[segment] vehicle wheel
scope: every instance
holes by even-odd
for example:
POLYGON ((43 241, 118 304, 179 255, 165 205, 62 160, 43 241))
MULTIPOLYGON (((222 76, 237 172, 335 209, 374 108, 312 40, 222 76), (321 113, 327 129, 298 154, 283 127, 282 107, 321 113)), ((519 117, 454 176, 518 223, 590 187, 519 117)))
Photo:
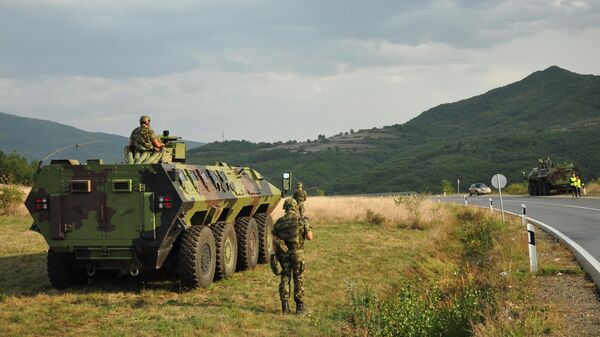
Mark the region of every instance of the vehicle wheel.
POLYGON ((60 290, 76 285, 80 285, 86 283, 88 279, 88 277, 84 269, 76 266, 73 254, 69 253, 56 252, 51 249, 49 249, 47 257, 47 269, 49 281, 53 287, 60 290))
POLYGON ((216 248, 214 236, 210 228, 205 226, 191 226, 183 235, 180 245, 178 259, 179 257, 179 272, 182 287, 186 289, 201 287, 206 287, 212 283, 215 274, 216 258, 216 248))
POLYGON ((542 195, 546 195, 544 196, 550 195, 550 186, 548 182, 542 182, 542 195))
POLYGON ((259 252, 258 263, 270 263, 270 259, 271 255, 274 251, 273 246, 272 234, 271 232, 273 225, 273 221, 271 216, 265 213, 261 213, 254 216, 258 226, 259 238, 259 252))
POLYGON ((531 197, 532 196, 534 195, 533 188, 533 184, 530 180, 530 182, 528 182, 528 193, 531 197))
POLYGON ((236 233, 233 225, 225 222, 219 222, 212 226, 216 248, 216 258, 215 279, 224 279, 229 277, 235 272, 237 261, 238 250, 236 233))
POLYGON ((236 219, 235 228, 238 244, 238 257, 237 270, 253 269, 257 266, 259 251, 259 239, 258 226, 254 218, 250 217, 241 217, 236 219))

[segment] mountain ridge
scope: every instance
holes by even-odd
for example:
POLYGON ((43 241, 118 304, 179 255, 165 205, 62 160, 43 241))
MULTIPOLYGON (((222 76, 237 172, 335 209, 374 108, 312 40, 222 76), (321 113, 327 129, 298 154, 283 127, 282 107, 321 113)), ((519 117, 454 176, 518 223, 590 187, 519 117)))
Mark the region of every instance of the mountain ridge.
MULTIPOLYGON (((81 146, 74 149, 68 149, 57 154, 52 158, 69 158, 81 160, 100 158, 107 163, 123 162, 123 148, 128 142, 128 137, 102 132, 90 132, 57 122, 37 118, 23 117, 0 112, 0 151, 7 153, 15 151, 29 160, 39 160, 58 149, 75 144, 97 143, 81 146)), ((204 145, 202 143, 188 141, 188 148, 204 145)))
POLYGON ((521 172, 534 166, 539 158, 551 157, 555 161, 573 160, 580 165, 586 179, 600 177, 600 156, 593 148, 600 148, 598 127, 600 123, 600 76, 577 74, 556 66, 537 71, 518 81, 457 102, 441 104, 427 110, 405 123, 345 133, 308 142, 263 144, 243 143, 244 150, 236 151, 236 141, 210 143, 191 152, 190 159, 196 163, 208 163, 215 160, 231 161, 255 167, 272 179, 278 179, 279 172, 292 170, 308 186, 334 194, 405 191, 412 190, 438 192, 441 179, 454 181, 458 178, 465 182, 487 182, 493 174, 503 171, 512 182, 522 182, 521 172), (396 176, 397 172, 402 172, 402 176, 396 176))

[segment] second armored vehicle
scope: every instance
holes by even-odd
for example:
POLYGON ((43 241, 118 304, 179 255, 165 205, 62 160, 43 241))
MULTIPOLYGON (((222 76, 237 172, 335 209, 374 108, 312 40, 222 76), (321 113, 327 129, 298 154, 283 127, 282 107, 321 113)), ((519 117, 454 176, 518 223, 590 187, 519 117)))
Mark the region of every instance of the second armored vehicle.
POLYGON ((534 196, 542 196, 546 195, 568 193, 570 189, 570 182, 569 177, 574 173, 579 176, 579 170, 571 163, 555 164, 550 161, 550 159, 543 160, 539 159, 538 167, 533 168, 529 173, 523 172, 525 180, 528 182, 528 194, 534 196))
POLYGON ((161 140, 166 144, 161 161, 155 164, 103 164, 101 160, 89 160, 84 164, 71 160, 54 160, 48 165, 41 167, 35 177, 32 189, 26 200, 26 205, 34 220, 31 229, 42 234, 49 245, 47 266, 50 283, 60 289, 85 282, 99 270, 121 270, 136 276, 142 271, 162 269, 169 266, 178 268, 182 286, 186 288, 205 287, 215 279, 226 278, 237 270, 250 269, 269 260, 272 247, 271 229, 272 223, 270 215, 281 198, 281 191, 267 181, 254 169, 221 163, 207 166, 185 164, 185 143, 165 133, 161 140))

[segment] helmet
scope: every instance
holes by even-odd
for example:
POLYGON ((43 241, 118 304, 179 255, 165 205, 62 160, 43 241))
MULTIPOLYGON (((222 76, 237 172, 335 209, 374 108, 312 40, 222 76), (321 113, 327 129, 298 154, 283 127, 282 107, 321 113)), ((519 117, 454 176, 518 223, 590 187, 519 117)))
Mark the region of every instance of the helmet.
POLYGON ((150 117, 146 115, 144 115, 140 117, 139 122, 142 123, 150 122, 150 117))
POLYGON ((300 182, 297 182, 297 187, 301 187, 304 185, 300 182))
POLYGON ((283 209, 287 211, 291 209, 297 209, 297 203, 295 199, 291 198, 287 198, 284 202, 283 207, 283 209))

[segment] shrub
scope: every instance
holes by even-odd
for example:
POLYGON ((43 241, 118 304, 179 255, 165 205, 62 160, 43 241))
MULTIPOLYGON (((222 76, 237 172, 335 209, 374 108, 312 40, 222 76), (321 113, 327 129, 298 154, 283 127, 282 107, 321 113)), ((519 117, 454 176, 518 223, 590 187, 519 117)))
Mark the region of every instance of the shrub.
POLYGON ((462 227, 459 231, 459 237, 464 245, 464 250, 465 256, 478 259, 481 259, 486 256, 488 252, 493 246, 494 234, 504 226, 502 222, 499 220, 482 216, 480 211, 474 211, 466 210, 461 217, 464 219, 464 223, 462 227))
POLYGON ((528 186, 527 182, 523 182, 521 183, 515 183, 508 185, 504 191, 509 194, 527 194, 528 192, 528 186))
POLYGON ((371 224, 379 225, 383 225, 385 223, 386 219, 384 216, 378 213, 371 210, 372 209, 367 209, 366 214, 366 221, 371 224))
POLYGON ((422 203, 427 199, 423 196, 414 194, 412 195, 395 197, 394 200, 395 204, 404 206, 408 211, 408 215, 409 227, 412 229, 421 229, 422 227, 420 223, 420 215, 419 211, 422 203))
POLYGON ((441 186, 442 192, 446 192, 446 193, 450 194, 454 193, 454 190, 452 184, 449 180, 445 179, 444 178, 441 182, 441 186))
POLYGON ((483 307, 482 295, 480 291, 469 285, 462 289, 452 289, 444 292, 437 285, 430 288, 422 286, 416 286, 404 281, 396 293, 389 298, 381 299, 370 290, 357 291, 353 286, 348 290, 348 297, 350 304, 348 315, 354 327, 369 336, 464 336, 470 336, 471 323, 481 319, 479 313, 483 307))
POLYGON ((10 184, 8 185, 0 185, 0 214, 11 214, 16 208, 20 203, 22 203, 25 197, 25 193, 15 185, 10 184))

